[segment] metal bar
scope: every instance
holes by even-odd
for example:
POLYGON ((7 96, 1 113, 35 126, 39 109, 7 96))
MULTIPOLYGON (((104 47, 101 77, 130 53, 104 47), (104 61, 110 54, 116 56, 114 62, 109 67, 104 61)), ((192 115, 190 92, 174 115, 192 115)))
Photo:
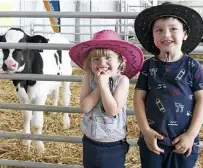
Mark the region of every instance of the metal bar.
MULTIPOLYGON (((60 136, 52 136, 48 135, 34 134, 28 134, 12 132, 6 132, 0 131, 0 138, 13 139, 21 139, 32 140, 49 141, 60 142, 77 143, 82 143, 82 138, 80 137, 76 137, 60 136)), ((130 139, 132 140, 127 140, 131 147, 132 146, 136 146, 137 144, 137 140, 135 139, 130 139)))
MULTIPOLYGON (((0 25, 0 28, 15 27, 30 27, 30 25, 20 25, 22 26, 16 25, 0 25)), ((49 26, 50 26, 50 25, 49 24, 49 26)))
POLYGON ((5 166, 11 166, 20 167, 35 168, 83 168, 83 166, 77 165, 71 165, 57 164, 45 163, 37 162, 25 161, 9 160, 4 159, 0 159, 0 165, 5 166))
MULTIPOLYGON (((141 6, 135 5, 131 5, 128 7, 145 7, 147 6, 139 5, 141 6)), ((192 5, 188 7, 193 8, 199 8, 203 7, 203 6, 196 6, 192 5)), ((150 5, 149 7, 151 7, 150 5)))
MULTIPOLYGON (((62 25, 60 26, 69 27, 83 27, 96 26, 94 27, 101 26, 107 26, 105 27, 111 26, 115 26, 115 24, 106 24, 98 25, 100 24, 96 25, 92 24, 91 26, 91 24, 89 25, 85 24, 87 25, 80 24, 82 25, 62 25)), ((34 24, 34 26, 50 26, 49 24, 34 24)), ((135 26, 133 24, 129 24, 125 25, 126 24, 122 24, 119 26, 135 26)), ((61 25, 54 25, 52 24, 51 26, 56 26, 57 27, 61 25)))
POLYGON ((21 110, 38 111, 44 111, 55 112, 72 113, 80 113, 80 108, 78 107, 74 107, 60 106, 44 105, 25 104, 20 104, 4 103, 0 103, 0 109, 4 109, 21 110))
POLYGON ((50 136, 38 134, 28 134, 13 132, 8 132, 0 131, 0 138, 15 139, 19 139, 34 140, 49 141, 60 142, 77 143, 81 143, 82 141, 83 140, 79 137, 60 136, 50 136))
POLYGON ((5 49, 3 48, 12 49, 39 49, 37 50, 43 49, 52 50, 56 49, 67 50, 71 48, 74 44, 65 44, 49 43, 48 44, 42 43, 13 43, 1 42, 0 44, 0 48, 5 49))
MULTIPOLYGON (((60 33, 63 34, 76 35, 94 35, 91 33, 67 33, 63 32, 65 33, 60 33)), ((50 32, 46 31, 48 32, 38 31, 34 31, 35 34, 41 34, 39 33, 43 34, 41 33, 51 34, 55 34, 55 32, 50 32)), ((128 35, 130 34, 124 34, 120 33, 119 35, 124 36, 130 36, 128 35)), ((133 35, 129 35, 131 36, 135 36, 133 37, 137 36, 135 34, 133 35)), ((78 41, 77 39, 76 41, 78 41)), ((89 27, 90 27, 90 26, 89 25, 89 27)))
MULTIPOLYGON (((80 31, 80 27, 78 26, 77 26, 75 28, 75 34, 76 32, 75 37, 75 41, 81 41, 80 36, 81 38, 80 33, 81 35, 80 31)), ((80 11, 81 3, 80 1, 76 1, 75 4, 75 11, 78 12, 80 11)), ((75 18, 75 23, 76 25, 80 25, 80 18, 75 18)))
MULTIPOLYGON (((22 133, 6 132, 0 131, 0 136, 1 138, 14 139, 20 139, 35 140, 48 141, 61 142, 76 143, 80 143, 82 142, 82 138, 80 137, 76 137, 60 136, 55 136, 36 134, 26 134, 22 133)), ((137 146, 137 139, 129 139, 127 140, 131 147, 133 146, 137 146)), ((200 141, 200 148, 203 148, 203 141, 200 141)))
MULTIPOLYGON (((80 76, 61 75, 54 75, 38 74, 28 74, 12 73, 14 74, 8 73, 0 73, 0 79, 11 79, 20 80, 18 79, 25 80, 29 80, 46 81, 65 81, 76 82, 80 82, 82 81, 82 77, 80 76)), ((135 84, 137 81, 137 79, 131 79, 130 82, 131 84, 135 84)))
MULTIPOLYGON (((143 57, 149 58, 153 57, 153 55, 146 55, 143 57)), ((199 61, 203 61, 203 57, 202 59, 198 58, 195 58, 195 60, 199 61)))
MULTIPOLYGON (((4 103, 0 103, 0 109, 4 109, 21 110, 38 111, 45 111, 54 112, 71 113, 80 113, 81 111, 79 107, 74 107, 60 106, 44 105, 25 104, 20 104, 4 103)), ((134 115, 134 111, 130 109, 126 109, 127 115, 134 115)))
POLYGON ((81 76, 77 76, 61 75, 48 75, 42 74, 44 75, 40 74, 28 74, 12 73, 14 74, 8 73, 0 73, 0 79, 11 79, 20 80, 18 79, 25 80, 29 80, 46 81, 66 81, 77 82, 81 82, 81 76))
MULTIPOLYGON (((0 45, 0 50, 1 48, 12 49, 39 49, 37 50, 43 49, 41 50, 46 49, 51 50, 56 49, 67 50, 69 49, 74 45, 76 44, 65 44, 49 43, 48 44, 42 43, 13 43, 1 42, 0 45)), ((197 46, 193 52, 191 53, 202 53, 203 51, 203 46, 197 46)), ((143 50, 144 50, 142 46, 139 44, 136 45, 139 47, 143 50)))
POLYGON ((20 12, 18 11, 1 11, 0 13, 0 17, 12 17, 17 18, 15 17, 28 18, 47 18, 51 17, 70 18, 92 18, 109 19, 135 19, 136 15, 137 17, 138 12, 51 12, 27 11, 20 12))
MULTIPOLYGON (((93 36, 92 29, 93 25, 92 27, 92 19, 91 18, 89 19, 90 23, 89 29, 90 31, 90 36, 89 36, 91 40, 93 36)), ((92 0, 90 0, 89 3, 89 12, 92 12, 92 0)))

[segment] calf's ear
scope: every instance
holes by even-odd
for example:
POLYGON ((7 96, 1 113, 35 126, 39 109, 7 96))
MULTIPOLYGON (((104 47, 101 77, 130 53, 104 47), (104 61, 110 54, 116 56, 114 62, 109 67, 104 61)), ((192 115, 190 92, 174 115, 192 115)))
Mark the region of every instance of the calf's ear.
POLYGON ((2 42, 4 37, 4 35, 0 35, 0 42, 2 42))
POLYGON ((27 42, 32 43, 48 43, 48 39, 47 39, 44 37, 40 35, 37 35, 33 36, 29 36, 27 40, 27 42))

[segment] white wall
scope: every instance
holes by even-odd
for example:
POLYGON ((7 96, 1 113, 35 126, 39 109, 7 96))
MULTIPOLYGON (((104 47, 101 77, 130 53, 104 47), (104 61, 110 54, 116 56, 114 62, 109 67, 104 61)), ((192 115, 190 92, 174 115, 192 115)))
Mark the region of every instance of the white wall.
MULTIPOLYGON (((60 8, 61 12, 75 12, 76 7, 75 4, 75 0, 60 0, 60 8)), ((61 18, 61 25, 75 25, 75 18, 61 18)), ((75 27, 69 27, 71 26, 67 27, 63 26, 61 28, 61 33, 71 33, 75 33, 75 27)), ((75 36, 74 34, 70 35, 72 34, 68 35, 67 34, 64 36, 70 40, 68 41, 75 41, 75 36)))
MULTIPOLYGON (((0 34, 4 34, 6 30, 7 30, 9 25, 12 25, 16 23, 15 20, 17 19, 9 17, 2 18, 1 16, 0 21, 0 28, 1 26, 0 30, 0 34)), ((4 1, 0 1, 0 11, 11 11, 15 10, 13 3, 13 0, 2 0, 4 1)))
MULTIPOLYGON (((94 33, 103 29, 108 29, 115 30, 116 20, 117 19, 80 19, 80 24, 83 25, 90 25, 90 23, 93 25, 103 25, 105 26, 101 26, 81 27, 80 29, 81 33, 94 33), (115 25, 113 26, 107 26, 109 25, 115 25)), ((95 0, 93 1, 92 2, 92 12, 115 12, 115 2, 113 1, 107 1, 95 0)), ((81 11, 84 12, 89 12, 90 10, 90 5, 89 1, 82 1, 81 4, 81 11)), ((81 41, 88 40, 92 38, 90 35, 81 35, 81 41)))

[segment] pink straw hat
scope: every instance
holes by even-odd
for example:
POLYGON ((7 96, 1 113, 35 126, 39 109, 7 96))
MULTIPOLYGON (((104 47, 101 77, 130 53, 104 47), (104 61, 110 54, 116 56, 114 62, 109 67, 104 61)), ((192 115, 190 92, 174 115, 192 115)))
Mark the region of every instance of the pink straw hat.
POLYGON ((71 58, 79 67, 83 68, 83 63, 84 59, 88 56, 88 52, 92 49, 100 49, 104 48, 105 49, 109 49, 121 54, 126 64, 124 71, 121 73, 123 74, 130 78, 134 77, 141 69, 142 67, 144 58, 142 50, 133 44, 125 41, 121 40, 119 36, 115 31, 111 30, 104 30, 98 32, 94 34, 93 39, 88 41, 82 42, 75 45, 71 48, 69 53, 71 58))

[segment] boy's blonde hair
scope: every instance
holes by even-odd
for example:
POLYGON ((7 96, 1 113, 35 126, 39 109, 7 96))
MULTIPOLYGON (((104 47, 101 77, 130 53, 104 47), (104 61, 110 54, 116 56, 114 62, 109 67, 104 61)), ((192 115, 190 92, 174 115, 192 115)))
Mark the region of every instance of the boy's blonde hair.
POLYGON ((89 51, 88 55, 85 59, 83 64, 83 68, 86 72, 90 72, 91 70, 91 59, 96 57, 111 56, 118 56, 118 58, 121 63, 119 67, 119 68, 121 72, 124 71, 125 65, 125 63, 121 55, 118 53, 109 49, 93 49, 89 51))

